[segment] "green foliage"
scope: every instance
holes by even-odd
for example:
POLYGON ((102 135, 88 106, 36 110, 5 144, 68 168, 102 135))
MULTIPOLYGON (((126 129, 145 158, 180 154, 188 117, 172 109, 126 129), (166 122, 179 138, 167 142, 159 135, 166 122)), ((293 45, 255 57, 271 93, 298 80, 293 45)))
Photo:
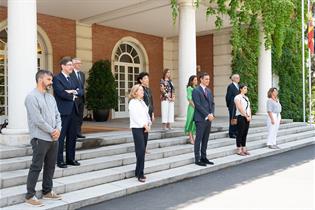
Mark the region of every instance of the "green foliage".
POLYGON ((107 60, 100 60, 95 62, 92 67, 89 71, 89 77, 87 81, 88 84, 86 97, 87 101, 87 108, 91 110, 111 109, 117 106, 118 99, 115 80, 111 71, 111 63, 107 60))
MULTIPOLYGON (((260 46, 259 39, 259 26, 257 20, 255 16, 252 16, 249 26, 239 26, 239 32, 243 39, 239 44, 238 42, 239 48, 233 48, 232 55, 233 53, 232 66, 232 72, 240 75, 241 79, 241 83, 246 83, 249 89, 248 96, 250 99, 253 113, 256 113, 258 105, 257 106, 258 98, 258 87, 257 83, 258 73, 258 60, 259 44, 260 46)), ((233 33, 231 41, 233 46, 233 38, 234 34, 233 33)))
MULTIPOLYGON (((262 28, 265 34, 265 45, 266 49, 270 49, 273 45, 276 56, 280 57, 282 52, 282 47, 284 40, 284 34, 286 29, 290 24, 294 6, 293 0, 208 0, 209 5, 206 11, 206 17, 215 16, 216 18, 215 23, 216 27, 220 29, 223 24, 222 15, 229 15, 232 26, 235 30, 231 31, 234 35, 233 48, 240 48, 239 42, 244 39, 239 31, 239 26, 249 24, 252 20, 253 16, 262 20, 262 28)), ((172 15, 174 23, 178 15, 178 4, 177 0, 170 0, 171 2, 172 15)), ((201 0, 194 0, 194 5, 199 6, 201 0)))
MULTIPOLYGON (((285 118, 292 119, 296 121, 303 121, 303 110, 302 103, 303 105, 302 74, 302 62, 301 21, 301 0, 295 0, 295 6, 294 13, 291 20, 292 21, 290 27, 286 28, 284 35, 283 53, 280 57, 274 56, 272 60, 273 70, 279 77, 279 96, 281 104, 283 109, 282 113, 282 117, 285 118)), ((273 56, 275 53, 275 48, 273 48, 273 56)))
MULTIPOLYGON (((283 117, 298 120, 302 120, 302 79, 301 75, 302 63, 301 56, 301 0, 208 0, 210 6, 206 9, 206 17, 213 16, 216 18, 215 23, 217 28, 221 28, 223 24, 222 15, 229 15, 232 28, 231 42, 232 48, 232 73, 239 73, 241 77, 241 81, 247 84, 249 88, 249 96, 253 106, 252 107, 254 114, 257 110, 258 90, 257 82, 258 72, 259 42, 259 30, 264 30, 265 38, 265 49, 272 49, 273 56, 272 58, 274 71, 279 77, 280 95, 280 99, 283 106, 283 117), (258 22, 262 25, 260 29, 258 22)), ((173 13, 174 21, 179 13, 173 13)), ((177 0, 172 0, 171 4, 177 4, 177 0)), ((196 0, 198 5, 201 0, 196 0)))

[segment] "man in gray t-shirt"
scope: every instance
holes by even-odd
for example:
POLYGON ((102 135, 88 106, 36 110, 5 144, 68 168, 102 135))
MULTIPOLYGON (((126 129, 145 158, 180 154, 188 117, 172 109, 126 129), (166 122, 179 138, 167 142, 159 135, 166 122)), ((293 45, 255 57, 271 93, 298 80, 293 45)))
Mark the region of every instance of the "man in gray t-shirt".
POLYGON ((52 180, 54 174, 58 148, 58 139, 60 135, 61 125, 61 118, 54 97, 46 92, 52 87, 52 78, 53 76, 51 72, 46 70, 39 70, 36 75, 37 87, 26 96, 25 103, 27 114, 28 124, 33 152, 33 156, 27 179, 27 192, 25 197, 26 203, 35 206, 43 206, 43 203, 36 198, 36 192, 35 187, 44 163, 43 179, 42 186, 43 199, 60 200, 61 196, 52 191, 53 184, 52 180))

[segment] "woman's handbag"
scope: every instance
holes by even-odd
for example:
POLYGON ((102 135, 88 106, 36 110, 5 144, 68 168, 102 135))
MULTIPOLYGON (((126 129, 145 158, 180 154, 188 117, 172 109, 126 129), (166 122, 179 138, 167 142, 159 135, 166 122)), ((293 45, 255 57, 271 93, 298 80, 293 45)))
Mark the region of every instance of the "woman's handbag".
POLYGON ((230 122, 231 125, 237 125, 237 118, 232 118, 230 122))
POLYGON ((235 116, 236 108, 234 104, 232 115, 233 113, 232 119, 231 117, 230 124, 233 125, 237 125, 237 117, 235 116))

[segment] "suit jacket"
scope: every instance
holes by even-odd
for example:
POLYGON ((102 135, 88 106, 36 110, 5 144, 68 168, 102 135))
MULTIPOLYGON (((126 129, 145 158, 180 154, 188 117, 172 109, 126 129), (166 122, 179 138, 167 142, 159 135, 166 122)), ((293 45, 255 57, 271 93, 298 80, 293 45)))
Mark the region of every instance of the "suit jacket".
POLYGON ((83 103, 85 102, 85 88, 84 90, 85 82, 85 74, 81 71, 77 72, 80 74, 81 81, 78 79, 76 74, 74 70, 70 75, 71 78, 72 76, 72 78, 77 84, 77 85, 82 93, 82 94, 81 98, 83 103))
POLYGON ((193 90, 192 94, 192 98, 195 106, 194 121, 198 122, 199 121, 206 121, 206 119, 205 119, 208 115, 212 113, 214 116, 214 101, 213 96, 210 90, 211 89, 206 88, 206 94, 204 94, 203 88, 200 86, 199 86, 193 90))
POLYGON ((53 85, 55 100, 56 100, 58 109, 61 115, 70 115, 74 109, 78 110, 74 100, 73 99, 73 94, 69 94, 64 90, 77 90, 78 94, 78 96, 82 96, 82 89, 80 92, 80 90, 77 83, 72 79, 72 77, 69 78, 71 82, 70 83, 60 71, 60 73, 53 77, 53 85))
POLYGON ((234 104, 234 97, 239 94, 239 90, 237 88, 234 84, 235 83, 231 83, 227 88, 226 99, 226 106, 230 108, 233 108, 234 104))

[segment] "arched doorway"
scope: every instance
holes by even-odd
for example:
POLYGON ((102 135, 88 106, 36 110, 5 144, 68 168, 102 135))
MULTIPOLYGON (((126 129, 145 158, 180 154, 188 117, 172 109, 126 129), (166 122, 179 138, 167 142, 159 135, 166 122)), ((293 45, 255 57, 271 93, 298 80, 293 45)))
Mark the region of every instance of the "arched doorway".
MULTIPOLYGON (((3 123, 4 119, 6 119, 8 114, 8 74, 7 61, 8 63, 7 54, 7 44, 8 36, 6 22, 3 22, 0 26, 0 123, 3 123)), ((47 69, 51 68, 51 60, 52 56, 51 47, 49 40, 47 42, 47 36, 40 27, 38 33, 37 40, 38 38, 37 51, 38 59, 37 61, 38 65, 38 69, 47 69)))
POLYGON ((129 40, 122 40, 117 43, 114 49, 112 62, 113 64, 113 72, 115 79, 117 87, 118 99, 118 105, 115 109, 114 114, 113 112, 112 118, 121 118, 128 117, 128 97, 130 90, 135 83, 136 85, 136 80, 139 73, 145 70, 148 71, 147 66, 148 62, 146 53, 143 47, 141 47, 133 42, 129 40))

